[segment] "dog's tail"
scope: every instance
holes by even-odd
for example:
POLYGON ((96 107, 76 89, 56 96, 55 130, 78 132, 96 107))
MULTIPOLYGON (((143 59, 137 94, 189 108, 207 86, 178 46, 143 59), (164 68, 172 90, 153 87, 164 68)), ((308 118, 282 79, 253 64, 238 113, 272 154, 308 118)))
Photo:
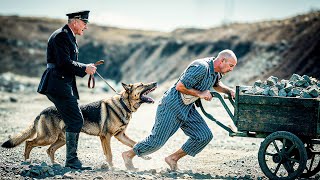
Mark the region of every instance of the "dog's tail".
POLYGON ((34 135, 36 132, 35 126, 35 122, 39 119, 39 115, 36 119, 36 121, 26 129, 18 134, 14 135, 14 136, 9 138, 9 140, 5 141, 1 146, 1 147, 8 148, 13 148, 17 146, 34 135))

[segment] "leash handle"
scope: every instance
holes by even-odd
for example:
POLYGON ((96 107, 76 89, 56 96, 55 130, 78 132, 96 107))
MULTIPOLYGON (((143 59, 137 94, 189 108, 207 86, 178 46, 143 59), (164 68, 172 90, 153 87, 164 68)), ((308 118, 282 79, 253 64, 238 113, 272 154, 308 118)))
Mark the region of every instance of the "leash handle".
MULTIPOLYGON (((95 82, 94 75, 90 75, 88 81, 88 87, 89 89, 93 89, 95 86, 95 82)), ((104 64, 104 60, 99 60, 93 64, 95 65, 93 66, 97 66, 103 64, 104 64)))
MULTIPOLYGON (((93 89, 95 86, 95 82, 94 75, 90 75, 88 81, 88 87, 89 89, 93 89)), ((116 94, 121 95, 121 94, 116 91, 102 76, 97 72, 99 71, 96 71, 96 74, 110 87, 116 94)), ((93 64, 96 66, 103 64, 104 64, 104 60, 100 60, 96 62, 93 64)))
POLYGON ((89 89, 93 89, 95 86, 95 80, 93 75, 90 75, 88 81, 88 87, 89 89), (91 83, 92 80, 92 85, 91 83))

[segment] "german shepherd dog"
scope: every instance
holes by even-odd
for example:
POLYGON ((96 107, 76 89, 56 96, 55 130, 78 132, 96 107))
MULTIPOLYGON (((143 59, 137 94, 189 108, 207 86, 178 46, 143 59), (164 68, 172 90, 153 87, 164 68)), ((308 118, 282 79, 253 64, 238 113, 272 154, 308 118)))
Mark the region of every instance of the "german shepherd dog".
MULTIPOLYGON (((110 167, 113 167, 112 159, 112 155, 110 143, 111 137, 113 136, 126 145, 132 148, 136 143, 125 134, 125 131, 132 116, 132 113, 137 111, 141 104, 146 103, 154 103, 153 99, 147 96, 147 94, 156 89, 157 85, 156 81, 151 83, 141 83, 129 84, 129 85, 122 83, 124 90, 118 95, 95 102, 80 106, 84 119, 84 124, 81 131, 90 135, 99 136, 106 159, 110 167)), ((22 132, 10 138, 2 144, 2 147, 7 148, 13 148, 25 141, 26 141, 24 156, 25 160, 29 159, 29 156, 32 149, 37 146, 43 146, 50 145, 47 151, 52 163, 54 163, 54 152, 65 144, 65 125, 61 117, 56 108, 53 106, 43 110, 43 111, 37 116, 32 125, 22 132)))

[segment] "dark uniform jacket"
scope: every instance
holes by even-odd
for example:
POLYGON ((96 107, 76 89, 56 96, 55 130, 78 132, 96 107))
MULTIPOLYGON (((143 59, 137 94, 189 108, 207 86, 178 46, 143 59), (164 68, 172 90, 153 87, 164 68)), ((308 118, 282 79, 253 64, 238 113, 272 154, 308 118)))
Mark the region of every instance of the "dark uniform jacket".
POLYGON ((67 24, 63 27, 58 29, 49 37, 47 51, 47 68, 43 74, 37 91, 42 94, 50 94, 62 97, 71 97, 73 96, 79 99, 79 96, 76 84, 76 80, 75 76, 85 77, 86 73, 85 71, 86 65, 78 62, 78 46, 75 38, 72 31, 67 24))

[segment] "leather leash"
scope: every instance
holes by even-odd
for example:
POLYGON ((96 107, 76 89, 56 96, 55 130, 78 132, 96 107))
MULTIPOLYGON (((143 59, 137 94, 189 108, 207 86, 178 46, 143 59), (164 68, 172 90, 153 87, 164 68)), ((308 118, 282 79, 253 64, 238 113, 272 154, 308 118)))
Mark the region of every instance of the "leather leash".
MULTIPOLYGON (((88 88, 93 89, 95 86, 95 82, 94 75, 90 75, 88 81, 88 88), (91 82, 92 80, 92 84, 91 86, 91 82)), ((120 95, 121 94, 117 92, 104 78, 99 74, 97 70, 96 69, 96 74, 112 89, 116 94, 120 95)), ((93 64, 96 66, 103 64, 104 64, 104 60, 100 60, 95 63, 93 64)))

